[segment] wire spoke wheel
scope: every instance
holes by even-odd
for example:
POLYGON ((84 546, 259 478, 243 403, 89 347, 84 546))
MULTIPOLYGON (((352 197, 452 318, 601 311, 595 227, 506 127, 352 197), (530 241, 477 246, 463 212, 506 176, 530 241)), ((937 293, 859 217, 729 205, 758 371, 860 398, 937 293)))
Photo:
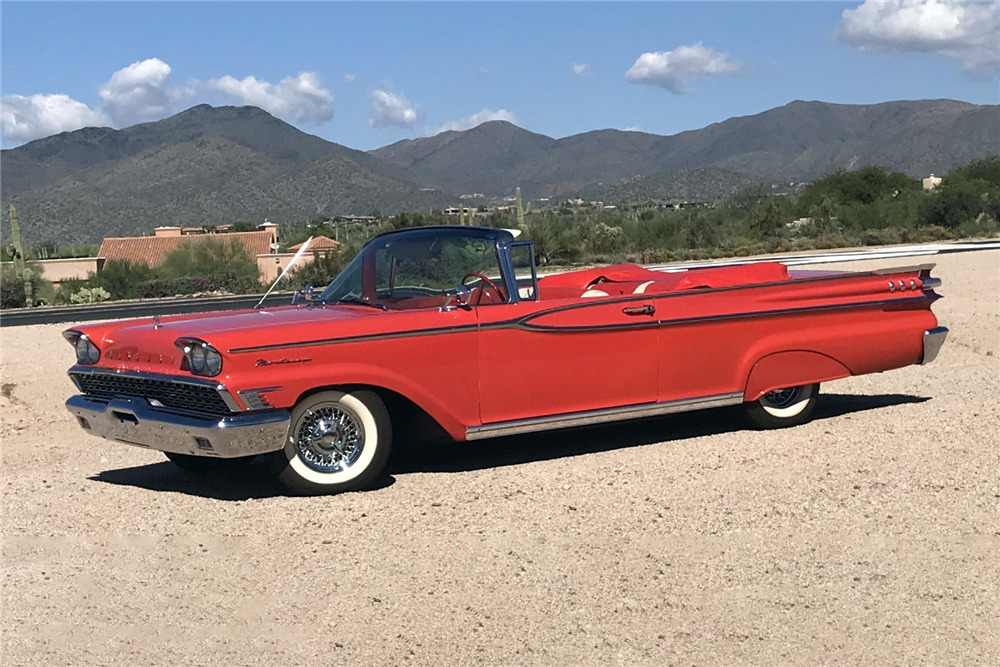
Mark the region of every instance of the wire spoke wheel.
POLYGON ((364 447, 364 434, 360 426, 360 418, 342 407, 324 406, 306 414, 301 426, 296 436, 296 445, 297 455, 313 470, 326 473, 340 472, 350 467, 359 459, 364 447))
POLYGON ((380 474, 388 458, 392 440, 391 423, 384 404, 375 392, 364 390, 347 392, 330 390, 308 396, 301 400, 292 411, 288 436, 284 448, 269 455, 279 479, 292 493, 307 495, 330 494, 365 488, 380 474))
POLYGON ((799 401, 803 392, 803 387, 789 387, 768 392, 761 398, 761 404, 767 407, 778 409, 786 409, 799 401))
POLYGON ((751 422, 755 427, 765 429, 780 428, 802 424, 810 419, 815 406, 819 388, 817 383, 797 386, 775 389, 764 394, 759 400, 746 403, 746 413, 751 422))

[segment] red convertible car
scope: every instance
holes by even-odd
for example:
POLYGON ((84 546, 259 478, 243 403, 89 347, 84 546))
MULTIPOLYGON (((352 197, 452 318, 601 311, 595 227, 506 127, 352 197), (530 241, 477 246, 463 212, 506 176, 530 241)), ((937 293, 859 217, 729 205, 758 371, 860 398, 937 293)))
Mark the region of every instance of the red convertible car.
POLYGON ((425 227, 391 232, 375 237, 317 298, 284 307, 93 324, 64 332, 77 354, 69 374, 80 391, 66 405, 85 431, 114 441, 159 450, 185 470, 220 470, 266 454, 285 486, 297 493, 331 493, 367 487, 383 470, 394 436, 408 435, 420 424, 435 424, 454 440, 472 440, 743 403, 751 422, 762 429, 795 425, 810 419, 821 382, 933 361, 946 335, 931 311, 939 283, 928 267, 862 272, 792 272, 775 262, 665 273, 627 264, 537 277, 532 245, 499 228, 425 227))

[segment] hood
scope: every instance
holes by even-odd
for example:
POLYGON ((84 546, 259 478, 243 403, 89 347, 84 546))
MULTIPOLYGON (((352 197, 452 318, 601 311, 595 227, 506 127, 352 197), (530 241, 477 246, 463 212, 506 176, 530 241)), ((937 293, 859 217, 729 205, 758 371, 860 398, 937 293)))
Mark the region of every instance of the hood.
POLYGON ((263 345, 293 341, 356 335, 386 328, 387 322, 397 319, 402 311, 383 311, 363 306, 289 306, 267 309, 193 314, 102 323, 71 328, 88 335, 101 351, 100 367, 162 373, 175 373, 181 370, 183 354, 174 343, 181 338, 195 338, 211 344, 225 356, 230 349, 252 345, 263 345))

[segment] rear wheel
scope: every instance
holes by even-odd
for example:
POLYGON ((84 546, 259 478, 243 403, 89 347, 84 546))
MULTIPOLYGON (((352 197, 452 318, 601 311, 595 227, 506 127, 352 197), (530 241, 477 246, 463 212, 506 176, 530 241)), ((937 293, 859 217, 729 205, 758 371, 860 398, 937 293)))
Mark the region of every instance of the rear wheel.
POLYGON ((746 404, 746 414, 753 425, 762 429, 772 429, 793 426, 807 422, 811 417, 814 410, 819 390, 819 383, 773 390, 764 394, 759 400, 746 404))
POLYGON ((257 455, 233 458, 225 458, 207 457, 168 452, 164 452, 165 456, 175 465, 186 471, 196 473, 211 473, 245 466, 255 459, 257 455))
POLYGON ((358 390, 350 392, 328 391, 315 394, 302 400, 292 411, 288 435, 283 449, 268 455, 280 481, 293 493, 308 495, 330 494, 367 488, 381 472, 389 456, 392 437, 390 418, 383 402, 373 391, 358 390))

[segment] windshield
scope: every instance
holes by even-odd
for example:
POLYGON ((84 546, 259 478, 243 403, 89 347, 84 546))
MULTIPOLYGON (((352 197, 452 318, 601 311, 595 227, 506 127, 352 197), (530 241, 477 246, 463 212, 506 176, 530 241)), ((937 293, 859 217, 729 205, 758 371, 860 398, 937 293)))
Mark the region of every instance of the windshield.
POLYGON ((390 308, 442 307, 447 297, 463 284, 481 291, 478 303, 501 303, 507 300, 497 254, 497 242, 501 235, 510 235, 502 230, 458 227, 414 229, 378 237, 365 246, 363 250, 323 292, 319 300, 324 303, 360 303, 390 308))

